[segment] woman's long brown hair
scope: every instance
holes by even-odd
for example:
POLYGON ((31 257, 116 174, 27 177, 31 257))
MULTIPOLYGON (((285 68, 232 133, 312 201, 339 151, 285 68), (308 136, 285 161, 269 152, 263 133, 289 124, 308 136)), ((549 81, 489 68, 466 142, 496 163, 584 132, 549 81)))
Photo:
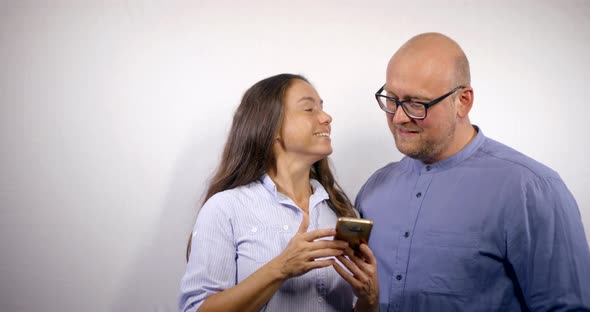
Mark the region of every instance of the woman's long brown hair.
MULTIPOLYGON (((283 101, 288 90, 294 80, 298 79, 310 83, 303 76, 291 74, 280 74, 259 81, 246 91, 234 115, 230 132, 219 164, 207 190, 204 202, 217 193, 251 183, 257 180, 275 166, 275 159, 272 147, 275 139, 275 135, 281 127, 284 111, 283 101)), ((328 204, 337 216, 355 216, 350 200, 335 181, 327 157, 313 164, 310 170, 310 177, 319 181, 329 194, 328 204)), ((186 258, 189 258, 192 236, 191 234, 188 242, 186 258)))

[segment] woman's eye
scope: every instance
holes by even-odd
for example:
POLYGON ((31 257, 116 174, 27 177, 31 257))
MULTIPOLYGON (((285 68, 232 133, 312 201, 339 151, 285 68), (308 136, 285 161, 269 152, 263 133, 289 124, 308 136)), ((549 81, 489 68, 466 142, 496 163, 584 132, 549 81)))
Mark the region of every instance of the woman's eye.
POLYGON ((311 112, 314 110, 312 108, 308 108, 304 110, 307 112, 311 112))

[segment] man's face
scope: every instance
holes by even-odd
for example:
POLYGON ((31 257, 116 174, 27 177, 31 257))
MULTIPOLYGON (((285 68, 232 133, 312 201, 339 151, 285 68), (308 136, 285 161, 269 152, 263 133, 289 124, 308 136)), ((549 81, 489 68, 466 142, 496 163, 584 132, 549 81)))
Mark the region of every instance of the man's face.
MULTIPOLYGON (((415 120, 408 117, 400 106, 394 114, 386 113, 389 127, 394 137, 397 149, 409 157, 420 160, 426 163, 432 163, 450 156, 446 154, 449 148, 454 143, 457 120, 455 96, 451 95, 436 105, 428 109, 426 118, 422 120, 415 120)), ((455 86, 451 86, 450 80, 452 67, 443 65, 436 57, 427 61, 423 58, 406 55, 396 55, 389 63, 387 73, 387 80, 385 88, 389 96, 402 100, 412 100, 427 103, 450 91, 455 86)))

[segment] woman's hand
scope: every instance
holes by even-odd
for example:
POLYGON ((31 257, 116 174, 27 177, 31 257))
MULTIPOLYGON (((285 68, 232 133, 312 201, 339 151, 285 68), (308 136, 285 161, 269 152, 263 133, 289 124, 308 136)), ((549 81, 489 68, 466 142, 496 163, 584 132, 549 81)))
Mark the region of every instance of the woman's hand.
POLYGON ((351 272, 349 273, 336 263, 333 266, 338 273, 353 287, 354 292, 358 299, 355 307, 355 311, 379 311, 379 288, 377 274, 377 262, 374 255, 369 247, 365 244, 360 244, 360 252, 355 253, 349 246, 345 251, 346 257, 337 255, 337 259, 351 272))
POLYGON ((304 212, 303 219, 297 232, 280 255, 269 262, 269 265, 278 271, 281 279, 285 279, 302 275, 313 269, 327 267, 335 263, 335 259, 329 259, 315 260, 322 258, 344 255, 344 251, 348 246, 347 242, 335 240, 314 240, 335 235, 335 229, 320 229, 308 232, 309 219, 308 215, 304 212))

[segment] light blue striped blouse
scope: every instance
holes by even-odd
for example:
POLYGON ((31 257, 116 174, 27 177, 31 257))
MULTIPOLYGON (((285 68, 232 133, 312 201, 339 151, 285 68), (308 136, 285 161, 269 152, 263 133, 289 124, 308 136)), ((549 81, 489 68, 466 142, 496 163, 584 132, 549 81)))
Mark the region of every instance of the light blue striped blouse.
MULTIPOLYGON (((208 296, 232 287, 246 278, 267 262, 278 255, 284 249, 299 227, 303 213, 290 198, 278 192, 275 185, 267 174, 259 180, 240 187, 215 194, 204 204, 199 213, 193 232, 191 252, 186 270, 181 282, 179 304, 179 311, 196 311, 208 296)), ((261 311, 351 311, 353 306, 353 295, 351 286, 331 267, 313 270, 301 276, 287 280, 264 307, 261 311)), ((309 214, 310 222, 308 231, 324 228, 334 228, 337 217, 327 204, 328 194, 318 181, 312 179, 311 184, 313 191, 309 201, 309 214)))

